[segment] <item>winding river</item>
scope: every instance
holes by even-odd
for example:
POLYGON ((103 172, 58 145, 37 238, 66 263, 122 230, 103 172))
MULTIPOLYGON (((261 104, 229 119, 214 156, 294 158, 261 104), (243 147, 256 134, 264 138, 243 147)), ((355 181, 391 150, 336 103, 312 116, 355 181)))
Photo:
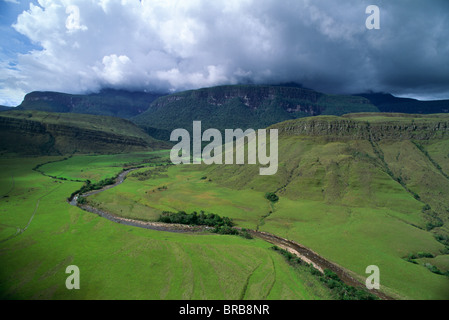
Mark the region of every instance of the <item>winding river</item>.
MULTIPOLYGON (((118 175, 114 184, 106 186, 100 189, 88 192, 81 195, 75 195, 69 202, 71 205, 76 206, 84 210, 98 215, 111 221, 122 224, 137 227, 160 231, 182 233, 186 233, 199 232, 199 234, 208 234, 208 231, 213 228, 202 226, 193 226, 177 224, 171 224, 156 222, 148 222, 125 218, 117 216, 103 210, 84 204, 79 204, 77 200, 80 196, 85 197, 100 193, 117 186, 123 183, 129 173, 142 168, 132 168, 122 172, 118 175)), ((348 285, 356 287, 364 287, 364 282, 363 284, 352 276, 348 270, 324 258, 310 249, 296 242, 265 232, 246 229, 251 235, 284 249, 295 255, 307 263, 311 264, 322 273, 325 269, 329 269, 336 273, 342 281, 348 285)), ((383 300, 394 300, 391 297, 373 288, 370 292, 383 300)))

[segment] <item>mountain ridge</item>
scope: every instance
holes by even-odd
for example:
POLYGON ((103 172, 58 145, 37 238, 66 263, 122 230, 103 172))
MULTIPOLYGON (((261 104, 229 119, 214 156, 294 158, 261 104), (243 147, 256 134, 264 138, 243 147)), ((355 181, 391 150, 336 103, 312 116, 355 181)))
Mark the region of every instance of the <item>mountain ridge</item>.
POLYGON ((222 131, 227 128, 258 129, 288 120, 321 115, 334 115, 339 116, 350 113, 377 112, 420 114, 445 113, 449 112, 449 100, 423 101, 407 98, 399 98, 387 93, 371 93, 348 95, 325 94, 299 85, 289 83, 276 85, 226 85, 189 90, 168 94, 162 94, 105 89, 97 93, 77 95, 53 92, 32 92, 26 95, 23 101, 16 110, 36 110, 54 112, 89 114, 113 116, 130 120, 145 130, 147 134, 161 140, 168 140, 173 129, 184 128, 190 131, 193 121, 202 121, 204 127, 216 128, 222 131))
POLYGON ((31 110, 15 110, 2 112, 0 116, 0 134, 8 139, 1 139, 0 150, 4 152, 11 152, 28 155, 54 155, 78 153, 90 153, 105 154, 162 149, 168 147, 167 143, 154 139, 146 134, 143 130, 127 120, 114 117, 79 114, 55 113, 31 110))
POLYGON ((142 92, 135 92, 123 90, 104 89, 97 93, 83 94, 72 94, 48 91, 34 91, 27 94, 21 104, 16 108, 19 110, 34 110, 52 112, 89 114, 98 115, 115 116, 121 118, 128 119, 145 111, 153 100, 163 95, 162 94, 142 92))
POLYGON ((155 100, 146 111, 130 120, 147 130, 153 130, 156 137, 164 140, 168 140, 167 132, 179 128, 190 129, 193 121, 202 121, 205 127, 214 128, 221 130, 228 128, 238 128, 245 129, 249 128, 258 129, 266 127, 272 124, 291 119, 326 114, 340 115, 352 112, 375 112, 380 111, 366 99, 362 97, 338 95, 329 95, 305 88, 261 85, 228 85, 184 91, 161 97, 155 100), (164 131, 158 135, 158 130, 164 131))

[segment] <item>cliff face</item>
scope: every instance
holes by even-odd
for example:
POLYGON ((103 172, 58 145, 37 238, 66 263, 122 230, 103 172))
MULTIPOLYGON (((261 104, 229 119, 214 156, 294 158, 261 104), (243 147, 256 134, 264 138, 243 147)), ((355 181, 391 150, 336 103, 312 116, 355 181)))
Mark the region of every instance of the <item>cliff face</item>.
POLYGON ((365 98, 353 96, 329 96, 309 89, 271 86, 219 86, 221 87, 207 88, 184 92, 163 97, 155 101, 150 108, 156 109, 163 108, 170 104, 187 102, 191 100, 209 104, 218 107, 237 101, 251 110, 256 110, 268 104, 276 103, 278 107, 289 113, 299 112, 303 112, 311 116, 320 114, 334 103, 345 103, 349 105, 361 105, 370 106, 370 102, 365 98))
MULTIPOLYGON (((143 127, 161 130, 170 131, 177 128, 189 129, 192 125, 192 121, 201 120, 205 127, 223 130, 227 128, 258 129, 286 120, 325 114, 340 115, 350 112, 378 112, 377 108, 370 104, 368 100, 362 97, 333 95, 328 95, 307 89, 290 87, 251 85, 238 85, 234 86, 222 86, 182 92, 162 97, 154 101, 145 112, 133 118, 132 121, 143 127)), ((164 139, 168 139, 167 134, 158 137, 164 139)))
POLYGON ((153 101, 162 95, 143 92, 131 92, 120 90, 103 90, 102 92, 83 95, 70 94, 54 92, 31 92, 26 95, 23 102, 18 107, 18 109, 25 110, 34 110, 50 112, 69 113, 75 113, 114 116, 127 119, 137 115, 145 111, 153 101))
POLYGON ((342 139, 367 139, 375 141, 386 140, 428 140, 449 137, 449 116, 440 115, 426 117, 422 116, 412 117, 404 115, 390 115, 380 114, 373 116, 368 114, 364 116, 360 115, 349 115, 345 117, 319 117, 287 121, 283 123, 274 125, 270 128, 275 128, 279 129, 279 134, 288 135, 323 136, 333 140, 342 139))
POLYGON ((280 87, 258 86, 253 87, 237 86, 225 86, 217 88, 214 90, 203 89, 191 92, 191 98, 201 99, 205 100, 209 103, 216 106, 221 106, 233 99, 239 99, 244 105, 253 110, 258 109, 263 103, 272 102, 281 97, 285 99, 284 103, 279 106, 290 112, 304 110, 304 111, 309 110, 314 113, 319 113, 319 107, 314 105, 323 94, 311 90, 296 88, 280 87), (288 99, 303 100, 305 104, 304 106, 299 105, 292 102, 288 104, 288 99))
MULTIPOLYGON (((82 153, 116 153, 149 150, 166 147, 164 143, 153 139, 142 132, 131 123, 126 124, 114 122, 121 119, 108 118, 112 127, 117 126, 129 126, 130 133, 126 133, 123 129, 116 133, 96 127, 93 123, 90 129, 85 122, 81 123, 77 123, 76 119, 69 123, 65 118, 58 123, 53 121, 47 121, 41 118, 35 119, 36 114, 41 115, 43 113, 29 113, 30 117, 14 112, 6 112, 1 114, 0 119, 0 133, 2 137, 0 144, 0 150, 14 152, 31 155, 47 155, 66 154, 75 152, 82 153)), ((98 123, 101 117, 92 116, 92 121, 98 123)))

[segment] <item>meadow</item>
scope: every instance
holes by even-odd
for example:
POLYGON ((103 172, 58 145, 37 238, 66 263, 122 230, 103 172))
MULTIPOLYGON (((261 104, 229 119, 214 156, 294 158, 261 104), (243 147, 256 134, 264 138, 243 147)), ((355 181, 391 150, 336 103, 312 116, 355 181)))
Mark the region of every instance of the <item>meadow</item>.
POLYGON ((123 184, 86 198, 89 204, 118 216, 147 221, 156 221, 163 211, 207 212, 230 218, 240 227, 263 231, 298 242, 347 270, 354 277, 364 283, 367 265, 379 266, 381 291, 396 299, 449 299, 449 215, 448 138, 432 129, 442 126, 438 117, 399 119, 369 117, 349 123, 333 116, 283 122, 279 127, 287 129, 279 138, 279 170, 275 176, 259 176, 259 165, 168 165, 169 151, 144 152, 114 155, 80 155, 53 157, 27 157, 3 156, 0 161, 0 298, 5 299, 334 299, 335 295, 305 268, 292 266, 265 241, 236 236, 201 233, 173 233, 149 230, 115 223, 67 204, 67 198, 89 181, 93 183, 115 176, 125 168, 139 168, 128 174, 123 184), (64 269, 71 264, 78 265, 81 273, 81 290, 66 290, 64 269), (266 198, 267 193, 275 193, 279 200, 273 202, 266 198), (372 139, 376 135, 387 134, 391 139, 372 139), (304 134, 305 128, 314 129, 304 134))
POLYGON ((134 164, 154 165, 160 161, 161 152, 122 155, 61 157, 2 157, 0 163, 0 299, 227 299, 333 299, 333 294, 305 269, 291 267, 281 255, 271 249, 271 244, 255 239, 245 239, 241 237, 210 234, 185 234, 156 231, 121 225, 82 210, 67 203, 67 197, 84 184, 75 180, 90 179, 95 182, 105 177, 113 177, 126 166, 134 164), (68 290, 64 284, 68 275, 65 271, 68 265, 77 265, 80 270, 80 290, 68 290))
POLYGON ((411 141, 381 141, 374 146, 368 141, 361 140, 347 141, 329 141, 323 138, 294 137, 282 137, 280 144, 280 162, 278 174, 271 176, 258 176, 258 166, 225 165, 221 166, 206 166, 188 165, 141 169, 128 176, 122 185, 89 198, 90 203, 114 214, 135 219, 156 220, 162 211, 205 211, 232 218, 241 227, 264 231, 301 243, 333 262, 349 270, 353 276, 362 282, 366 279, 365 268, 370 265, 377 265, 381 271, 381 290, 396 299, 449 299, 449 280, 447 276, 431 272, 424 266, 427 262, 444 272, 448 271, 448 246, 436 239, 436 235, 446 233, 446 224, 429 226, 429 221, 447 221, 446 206, 448 182, 444 175, 444 168, 438 169, 431 159, 440 159, 446 164, 446 156, 435 146, 444 143, 440 140, 428 142, 422 150, 411 141), (431 253, 435 258, 417 259, 412 264, 406 257, 419 252, 431 253), (280 200, 273 204, 264 197, 267 192, 276 192, 280 200))

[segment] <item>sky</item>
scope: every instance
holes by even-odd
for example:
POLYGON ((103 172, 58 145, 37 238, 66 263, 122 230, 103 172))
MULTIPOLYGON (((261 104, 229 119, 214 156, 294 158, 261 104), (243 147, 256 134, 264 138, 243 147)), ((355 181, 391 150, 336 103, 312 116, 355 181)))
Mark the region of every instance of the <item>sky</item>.
POLYGON ((449 99, 449 0, 443 0, 176 0, 0 0, 0 105, 16 106, 20 104, 25 94, 34 91, 56 91, 70 93, 83 93, 96 92, 103 88, 111 88, 165 93, 228 84, 274 84, 295 82, 324 93, 352 94, 368 92, 388 92, 398 96, 418 98, 424 100, 449 99), (370 4, 379 7, 379 29, 367 29, 366 21, 371 19, 372 12, 366 10, 370 4))

